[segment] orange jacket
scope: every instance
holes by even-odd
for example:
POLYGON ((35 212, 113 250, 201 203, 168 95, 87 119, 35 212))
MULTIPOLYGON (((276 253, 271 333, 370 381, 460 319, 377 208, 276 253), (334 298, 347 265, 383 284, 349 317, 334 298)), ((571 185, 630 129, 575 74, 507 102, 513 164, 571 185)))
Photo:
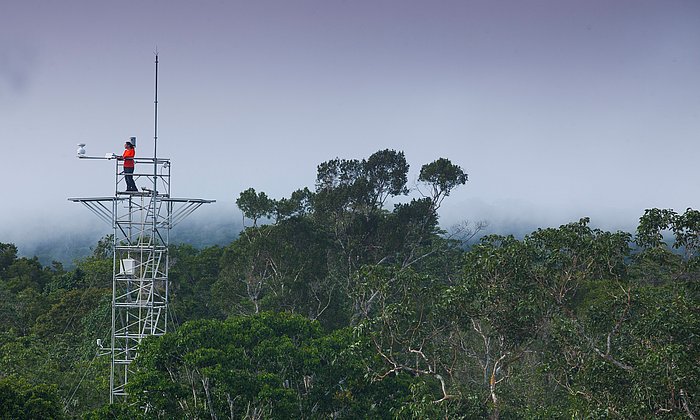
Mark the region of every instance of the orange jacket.
POLYGON ((124 159, 123 167, 128 168, 134 168, 135 164, 134 165, 135 149, 133 148, 131 149, 126 149, 122 156, 123 161, 124 159))

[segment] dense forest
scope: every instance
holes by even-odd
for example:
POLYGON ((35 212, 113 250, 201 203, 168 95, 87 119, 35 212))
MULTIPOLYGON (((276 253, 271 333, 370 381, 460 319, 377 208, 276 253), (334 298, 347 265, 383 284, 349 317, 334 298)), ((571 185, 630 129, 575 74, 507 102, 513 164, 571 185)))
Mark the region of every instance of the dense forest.
POLYGON ((231 244, 198 249, 189 245, 172 246, 170 258, 172 332, 143 341, 128 385, 129 403, 109 404, 109 356, 100 355, 95 339, 110 340, 112 241, 109 235, 97 243, 90 255, 68 270, 58 263, 43 265, 35 258, 18 257, 14 244, 0 243, 0 419, 263 418, 477 418, 510 419, 581 418, 698 418, 700 409, 700 210, 649 209, 641 216, 636 232, 610 232, 592 228, 586 218, 555 228, 543 228, 521 237, 494 235, 480 237, 483 225, 472 224, 448 233, 439 226, 439 207, 454 189, 467 184, 467 173, 444 157, 421 167, 416 187, 408 188, 408 165, 402 152, 384 149, 363 160, 336 159, 319 164, 315 187, 296 190, 289 197, 274 199, 251 188, 242 192, 236 202, 248 224, 231 244))

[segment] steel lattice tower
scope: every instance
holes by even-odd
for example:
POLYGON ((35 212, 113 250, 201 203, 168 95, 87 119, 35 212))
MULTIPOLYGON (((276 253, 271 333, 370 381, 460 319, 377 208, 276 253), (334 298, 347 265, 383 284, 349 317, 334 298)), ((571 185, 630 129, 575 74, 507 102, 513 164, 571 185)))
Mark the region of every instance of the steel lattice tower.
MULTIPOLYGON (((110 403, 127 398, 126 386, 131 372, 130 366, 137 354, 138 345, 146 337, 163 335, 168 331, 169 267, 168 251, 171 228, 204 204, 211 203, 215 200, 171 197, 170 159, 156 158, 157 142, 157 89, 158 59, 156 54, 156 81, 154 157, 133 159, 139 171, 133 174, 134 181, 142 185, 142 191, 126 192, 124 173, 121 161, 115 159, 114 195, 110 197, 68 198, 74 202, 82 203, 100 218, 111 225, 113 230, 113 260, 111 342, 109 348, 103 347, 98 340, 98 346, 107 353, 111 353, 110 386, 110 403), (143 173, 139 168, 148 168, 143 173)), ((84 144, 80 144, 77 156, 82 159, 113 160, 115 156, 95 157, 85 156, 84 144)))
MULTIPOLYGON (((113 197, 69 198, 73 202, 82 203, 103 220, 111 224, 113 229, 113 266, 111 340, 109 349, 111 353, 110 402, 126 396, 125 386, 128 381, 131 363, 136 356, 138 344, 147 336, 165 334, 168 330, 167 310, 169 297, 169 284, 168 275, 169 261, 168 252, 170 229, 202 205, 215 200, 184 198, 171 198, 170 193, 170 163, 169 159, 136 158, 137 167, 154 165, 159 171, 153 174, 134 173, 134 179, 156 187, 146 189, 142 192, 125 192, 119 191, 125 181, 120 162, 116 162, 115 193, 113 197)), ((101 158, 82 157, 86 159, 105 159, 101 158)))

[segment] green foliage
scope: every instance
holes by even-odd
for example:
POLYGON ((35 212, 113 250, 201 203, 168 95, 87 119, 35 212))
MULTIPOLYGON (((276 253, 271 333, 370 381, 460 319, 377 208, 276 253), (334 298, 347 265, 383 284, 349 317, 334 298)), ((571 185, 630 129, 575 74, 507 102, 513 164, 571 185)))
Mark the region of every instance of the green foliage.
MULTIPOLYGON (((690 276, 694 276, 700 268, 700 211, 688 208, 682 215, 670 209, 648 209, 640 219, 640 223, 637 232, 636 242, 643 250, 642 255, 638 257, 640 263, 648 262, 652 259, 658 260, 663 259, 670 261, 676 259, 672 262, 676 267, 680 262, 681 270, 675 272, 678 278, 690 276), (665 233, 671 233, 674 238, 672 248, 683 252, 683 259, 663 255, 669 253, 664 238, 665 233)), ((657 264, 657 268, 662 268, 662 265, 657 264)), ((664 275, 660 271, 658 275, 664 275)))
POLYGON ((336 159, 322 163, 318 167, 316 186, 316 193, 313 201, 314 209, 322 214, 337 214, 348 211, 357 212, 365 215, 382 207, 387 198, 393 196, 404 195, 408 193, 406 185, 409 166, 402 152, 386 149, 375 153, 365 160, 346 160, 336 159))
POLYGON ((14 244, 4 243, 0 243, 0 276, 5 277, 5 273, 11 264, 15 262, 17 258, 17 248, 14 244))
MULTIPOLYGON (((67 416, 73 416, 95 407, 104 401, 102 397, 106 395, 105 374, 109 372, 109 366, 94 360, 96 336, 102 338, 109 335, 109 309, 111 289, 90 288, 87 280, 99 275, 91 269, 99 266, 80 263, 79 268, 67 273, 59 263, 45 268, 34 258, 17 258, 14 245, 4 245, 4 269, 0 278, 0 378, 9 378, 21 385, 15 388, 15 397, 22 398, 21 393, 28 392, 27 404, 42 403, 24 410, 34 410, 30 416, 16 418, 63 418, 64 409, 67 416), (41 414, 55 409, 51 404, 57 404, 60 399, 58 414, 41 414), (37 400, 32 393, 45 395, 37 400), (82 384, 82 389, 77 389, 78 382, 82 384), (50 404, 42 400, 51 400, 50 404)), ((111 280, 111 256, 107 275, 111 280)), ((92 256, 87 259, 95 261, 103 258, 92 256)))
POLYGON ((671 209, 654 209, 646 209, 644 215, 640 218, 637 232, 636 243, 642 247, 658 247, 664 245, 663 236, 663 231, 669 228, 673 219, 677 214, 671 209))
MULTIPOLYGON (((222 272, 212 290, 224 314, 249 314, 269 310, 285 310, 306 314, 311 318, 320 320, 324 326, 334 328, 356 323, 365 317, 365 295, 357 291, 356 274, 366 265, 397 264, 403 267, 434 264, 439 258, 424 258, 438 252, 440 238, 435 204, 428 198, 397 204, 391 212, 382 207, 389 197, 407 194, 407 173, 409 168, 403 153, 390 150, 381 150, 362 160, 333 159, 318 165, 316 189, 313 193, 306 188, 293 193, 289 199, 272 200, 250 188, 243 192, 238 203, 245 215, 254 220, 254 226, 245 230, 239 239, 226 249, 222 258, 222 272), (258 227, 255 221, 264 215, 269 217, 276 213, 275 223, 258 227)), ((439 160, 432 173, 436 181, 449 190, 466 181, 459 167, 439 160), (449 172, 440 176, 439 171, 449 172)))
POLYGON ((102 259, 111 260, 114 247, 114 234, 109 234, 100 239, 97 244, 93 250, 92 256, 97 259, 102 259))
POLYGON ((303 377, 309 373, 309 364, 315 362, 313 350, 305 344, 318 334, 318 328, 299 317, 270 314, 263 314, 257 317, 235 318, 225 322, 205 320, 183 324, 175 334, 144 342, 135 365, 137 372, 129 383, 130 391, 142 406, 148 407, 160 416, 179 417, 186 415, 197 417, 214 413, 243 417, 248 410, 263 412, 268 410, 282 417, 290 417, 296 410, 294 390, 303 385, 303 377))
POLYGON ((82 420, 146 420, 144 419, 154 418, 145 413, 138 407, 125 403, 116 403, 112 404, 107 404, 84 415, 82 420))
POLYGON ((645 210, 645 214, 640 218, 639 226, 637 230, 637 244, 642 247, 647 248, 658 248, 664 246, 663 235, 663 231, 670 231, 673 235, 675 239, 673 244, 673 248, 684 250, 688 258, 696 257, 700 245, 700 211, 689 208, 681 215, 670 209, 649 209, 645 210))
POLYGON ((65 418, 56 390, 55 386, 41 384, 35 385, 31 385, 19 378, 11 376, 10 377, 0 378, 0 418, 5 419, 20 420, 61 419, 65 418))
POLYGON ((199 250, 184 244, 173 247, 169 250, 172 267, 169 273, 171 284, 172 299, 170 309, 172 316, 177 320, 182 319, 182 321, 209 318, 222 318, 226 316, 220 309, 220 304, 216 295, 212 294, 212 287, 217 280, 221 269, 221 260, 225 249, 215 246, 199 250))
POLYGON ((274 212, 275 204, 274 200, 270 199, 264 192, 257 193, 253 187, 241 192, 239 197, 236 201, 236 205, 240 208, 244 215, 246 217, 253 220, 253 224, 256 225, 258 219, 265 217, 271 217, 274 212))
POLYGON ((457 186, 466 184, 468 180, 468 175, 458 166, 454 164, 448 159, 441 158, 437 160, 422 166, 418 180, 428 185, 430 189, 430 197, 435 206, 438 207, 445 197, 449 196, 452 190, 457 186))
POLYGON ((547 371, 565 385, 570 397, 570 406, 582 412, 591 413, 607 412, 625 418, 647 417, 653 413, 683 413, 688 402, 682 395, 695 395, 698 391, 698 347, 700 343, 696 333, 700 327, 696 303, 692 301, 685 287, 671 286, 660 287, 645 285, 633 291, 619 290, 612 282, 599 281, 587 287, 584 300, 576 312, 576 319, 558 319, 554 325, 552 346, 547 361, 547 371))
POLYGON ((54 294, 55 301, 44 313, 37 317, 32 332, 43 338, 49 338, 57 335, 69 333, 79 334, 82 330, 81 320, 90 314, 98 305, 98 304, 108 292, 103 289, 90 288, 86 289, 76 289, 54 294))
POLYGON ((28 289, 33 289, 39 291, 43 291, 44 287, 49 283, 52 274, 50 268, 46 268, 41 265, 37 258, 27 259, 29 258, 18 258, 6 267, 2 275, 2 282, 13 292, 19 292, 28 289))
MULTIPOLYGON (((222 416, 239 418, 256 414, 274 418, 318 417, 367 412, 385 413, 397 408, 395 399, 387 400, 385 391, 407 396, 407 386, 390 379, 379 387, 365 380, 363 375, 367 353, 359 347, 351 347, 353 336, 340 330, 330 334, 323 333, 319 324, 300 316, 283 313, 262 313, 254 316, 231 318, 225 321, 202 320, 183 324, 176 333, 144 341, 134 365, 136 371, 129 383, 129 391, 139 404, 155 416, 169 418, 222 416)), ((408 385, 411 381, 409 376, 401 376, 408 385)))
POLYGON ((321 319, 327 326, 341 318, 338 296, 333 284, 328 284, 325 280, 327 273, 327 249, 329 245, 329 238, 313 224, 309 218, 292 218, 273 225, 248 228, 239 239, 224 250, 221 261, 222 269, 212 291, 215 301, 222 313, 235 315, 256 313, 264 311, 281 309, 306 314, 313 319, 321 319))
POLYGON ((292 192, 290 198, 283 198, 275 202, 275 217, 277 221, 280 221, 288 218, 302 216, 308 213, 311 207, 311 202, 313 198, 313 193, 308 188, 304 188, 292 192))
POLYGON ((275 221, 280 221, 292 217, 304 215, 309 211, 314 194, 308 188, 300 189, 293 192, 289 198, 283 198, 279 200, 270 199, 264 192, 256 193, 255 189, 250 188, 240 193, 236 203, 243 213, 243 216, 253 220, 253 226, 257 226, 257 220, 264 218, 272 218, 274 215, 275 221))

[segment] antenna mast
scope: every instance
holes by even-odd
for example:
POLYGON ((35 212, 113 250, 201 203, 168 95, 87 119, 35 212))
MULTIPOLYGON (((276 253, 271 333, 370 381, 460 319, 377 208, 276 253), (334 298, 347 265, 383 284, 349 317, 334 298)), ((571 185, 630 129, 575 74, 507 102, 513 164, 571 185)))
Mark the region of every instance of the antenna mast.
POLYGON ((157 159, 157 150, 158 128, 158 62, 159 64, 158 56, 158 52, 156 47, 155 58, 155 82, 154 105, 154 164, 154 181, 153 190, 156 191, 155 178, 157 175, 157 168, 158 164, 157 159))

